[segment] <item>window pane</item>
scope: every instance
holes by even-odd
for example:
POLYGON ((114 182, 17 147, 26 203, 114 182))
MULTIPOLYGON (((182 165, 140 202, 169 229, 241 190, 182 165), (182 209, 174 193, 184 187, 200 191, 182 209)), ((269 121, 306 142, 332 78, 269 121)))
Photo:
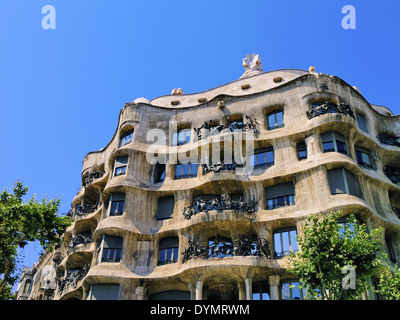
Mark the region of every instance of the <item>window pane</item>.
POLYGON ((260 293, 253 293, 253 300, 261 300, 261 296, 260 293))
POLYGON ((191 173, 190 173, 192 177, 193 177, 197 176, 198 166, 197 162, 196 164, 191 164, 191 173))
POLYGON ((283 232, 281 233, 282 235, 282 249, 284 250, 282 250, 285 255, 290 252, 289 241, 289 232, 283 232))
POLYGON ((361 165, 363 164, 363 160, 362 153, 360 151, 356 151, 357 162, 361 165))
POLYGON ((183 166, 183 175, 184 177, 188 177, 190 173, 190 164, 186 164, 184 165, 183 166))
POLYGON ((295 287, 291 289, 292 293, 292 299, 295 300, 301 300, 301 295, 299 287, 298 289, 299 283, 297 282, 292 282, 291 285, 295 285, 295 287))
POLYGON ((283 284, 282 285, 282 300, 289 300, 291 299, 290 294, 290 287, 289 289, 290 283, 285 283, 283 284))
POLYGON ((269 129, 271 129, 275 128, 275 114, 272 114, 268 116, 268 125, 269 129))
POLYGON ((175 169, 175 178, 181 178, 182 176, 182 172, 183 166, 180 164, 176 164, 175 169))
POLYGON ((291 249, 294 253, 295 252, 298 250, 296 237, 297 233, 295 230, 291 230, 290 233, 290 237, 291 249))
POLYGON ((365 164, 371 165, 371 162, 369 154, 366 153, 362 153, 362 159, 365 164))
POLYGON ((172 248, 167 248, 166 251, 166 260, 167 262, 171 261, 172 257, 172 248))
POLYGON ((346 144, 340 141, 336 141, 338 152, 342 153, 347 154, 346 144))
POLYGON ((178 249, 180 248, 176 247, 174 248, 173 249, 173 260, 176 261, 178 260, 178 249))
POLYGON ((281 237, 281 233, 279 232, 280 233, 275 233, 274 236, 274 248, 276 253, 280 254, 282 251, 281 237))
POLYGON ((276 118, 276 123, 278 127, 283 126, 283 112, 281 111, 276 113, 275 112, 276 118))
POLYGON ((172 145, 174 146, 178 144, 178 133, 173 133, 172 138, 172 145))
POLYGON ((269 164, 273 164, 274 162, 274 152, 272 151, 268 151, 267 153, 266 151, 267 163, 269 164))
POLYGON ((159 252, 159 257, 158 264, 161 265, 165 263, 165 261, 166 249, 160 249, 159 252))
POLYGON ((260 153, 258 154, 257 155, 257 164, 260 165, 267 163, 265 161, 265 155, 264 153, 260 153))
POLYGON ((323 145, 323 151, 326 152, 333 152, 335 151, 333 142, 324 142, 323 145))

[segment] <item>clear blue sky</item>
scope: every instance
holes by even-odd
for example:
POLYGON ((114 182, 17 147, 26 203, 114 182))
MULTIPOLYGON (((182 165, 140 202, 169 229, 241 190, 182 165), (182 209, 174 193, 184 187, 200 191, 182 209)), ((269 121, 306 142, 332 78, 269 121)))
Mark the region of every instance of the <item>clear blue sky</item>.
MULTIPOLYGON (((358 87, 370 103, 387 106, 396 114, 400 114, 399 73, 400 1, 334 0, 274 1, 198 0, 184 1, 84 0, 0 0, 0 7, 0 189, 11 187, 18 178, 39 198, 63 197, 60 212, 67 212, 73 198, 79 189, 83 157, 89 152, 101 149, 110 141, 116 129, 119 111, 126 103, 140 97, 150 99, 170 93, 172 89, 181 87, 184 93, 199 92, 238 79, 243 73, 242 58, 253 52, 260 54, 264 71, 286 68, 308 69, 312 64, 320 72, 338 76, 350 84, 358 87), (356 30, 342 29, 342 7, 350 4, 356 8, 356 30), (56 30, 42 29, 43 5, 52 5, 56 10, 56 30)), ((38 244, 27 247, 24 264, 30 266, 36 261, 41 250, 38 244)))

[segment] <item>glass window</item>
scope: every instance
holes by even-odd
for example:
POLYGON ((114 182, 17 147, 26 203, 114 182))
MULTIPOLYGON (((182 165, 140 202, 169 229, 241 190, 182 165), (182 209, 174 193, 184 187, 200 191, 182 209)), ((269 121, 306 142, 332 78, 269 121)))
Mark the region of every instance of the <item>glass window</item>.
POLYGON ((131 142, 132 142, 134 130, 131 130, 129 131, 122 136, 120 140, 120 147, 121 147, 131 142))
POLYGON ((119 292, 119 284, 98 284, 94 285, 91 285, 89 292, 88 299, 89 300, 118 300, 119 292))
POLYGON ((254 155, 250 157, 250 165, 253 169, 264 168, 274 165, 274 152, 272 147, 257 149, 254 151, 254 155))
POLYGON ((165 171, 166 167, 165 164, 161 164, 157 162, 155 166, 154 177, 154 183, 160 182, 165 180, 165 171))
POLYGON ((347 154, 347 148, 346 146, 345 139, 342 135, 338 133, 333 131, 328 131, 330 132, 326 132, 321 135, 321 139, 324 153, 329 152, 339 152, 345 154, 347 154))
POLYGON ((364 117, 356 113, 356 118, 358 126, 361 130, 367 133, 369 132, 367 127, 366 122, 364 117))
POLYGON ((119 193, 114 193, 116 194, 111 194, 110 199, 110 210, 109 215, 111 216, 122 215, 124 211, 125 194, 119 193))
POLYGON ((265 189, 266 199, 266 210, 270 210, 286 206, 290 206, 295 204, 295 191, 293 183, 285 183, 276 185, 269 187, 265 189))
POLYGON ((102 246, 101 244, 102 249, 101 262, 118 262, 121 260, 122 254, 122 243, 123 239, 119 237, 114 236, 104 235, 103 237, 102 246))
POLYGON ((163 238, 159 243, 159 254, 158 265, 162 265, 172 263, 174 263, 178 261, 179 244, 179 238, 177 237, 166 237, 168 238, 163 238))
POLYGON ((269 291, 269 286, 267 282, 261 282, 257 283, 253 283, 252 288, 252 300, 270 300, 269 291))
POLYGON ((299 143, 297 144, 297 148, 298 160, 308 159, 307 158, 307 148, 305 143, 299 143))
POLYGON ((341 194, 345 193, 359 197, 358 189, 354 175, 342 167, 337 169, 328 170, 328 180, 331 191, 331 194, 341 194))
POLYGON ((149 296, 149 300, 190 300, 190 292, 186 291, 175 290, 171 290, 169 291, 165 291, 154 294, 149 296))
POLYGON ((196 177, 197 175, 198 168, 198 164, 197 163, 179 164, 179 163, 175 165, 175 179, 183 179, 187 178, 196 177))
POLYGON ((172 217, 174 210, 174 197, 172 196, 166 196, 168 197, 159 198, 158 200, 157 213, 157 219, 167 219, 172 217))
POLYGON ((124 175, 126 172, 126 168, 128 161, 128 156, 123 156, 125 157, 120 157, 116 158, 115 163, 115 171, 114 176, 124 175))
POLYGON ((173 146, 177 146, 185 144, 190 142, 191 136, 191 129, 189 128, 185 129, 183 129, 177 132, 173 133, 172 138, 172 144, 173 146))
POLYGON ((396 258, 394 252, 394 250, 391 238, 390 238, 387 236, 385 236, 385 241, 389 258, 393 263, 396 263, 396 258))
POLYGON ((299 289, 299 282, 297 281, 290 281, 286 282, 281 283, 281 299, 284 300, 303 300, 304 296, 303 291, 303 289, 299 289))
POLYGON ((268 114, 267 118, 268 120, 268 130, 272 130, 278 128, 280 128, 284 126, 283 117, 283 110, 279 110, 268 114))
POLYGON ((373 168, 370 155, 369 150, 366 149, 361 147, 356 146, 355 148, 357 161, 359 165, 365 168, 369 169, 373 169, 373 168))
POLYGON ((296 241, 297 232, 296 227, 291 228, 285 228, 279 229, 274 232, 274 258, 276 259, 284 257, 288 255, 292 252, 298 252, 297 239, 296 241))

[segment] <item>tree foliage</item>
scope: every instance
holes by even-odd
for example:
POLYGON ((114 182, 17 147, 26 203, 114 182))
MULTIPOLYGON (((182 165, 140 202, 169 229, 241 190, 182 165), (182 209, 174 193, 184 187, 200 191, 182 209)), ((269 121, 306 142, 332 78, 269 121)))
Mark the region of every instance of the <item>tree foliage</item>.
POLYGON ((300 247, 299 251, 289 257, 290 270, 299 277, 299 281, 306 290, 308 299, 326 299, 330 300, 357 299, 361 293, 365 291, 367 279, 373 275, 381 264, 381 229, 375 229, 368 232, 366 226, 358 222, 354 215, 350 215, 346 223, 339 225, 338 220, 341 216, 341 212, 333 212, 324 216, 320 215, 309 217, 306 222, 303 236, 298 236, 297 240, 300 247), (345 267, 350 266, 355 272, 355 289, 341 284, 347 274, 345 267))
POLYGON ((393 269, 387 268, 381 273, 379 283, 379 289, 376 290, 377 293, 382 295, 388 300, 400 300, 400 268, 396 265, 393 269))
POLYGON ((53 249, 59 247, 62 242, 61 236, 70 224, 70 219, 66 216, 57 216, 60 199, 54 199, 50 200, 44 199, 39 201, 33 196, 29 201, 24 202, 23 197, 28 193, 28 188, 18 181, 13 186, 12 192, 5 190, 0 195, 0 299, 6 299, 10 297, 10 289, 17 280, 19 276, 18 264, 19 260, 19 248, 24 248, 27 243, 31 241, 39 241, 40 245, 45 249, 53 249))

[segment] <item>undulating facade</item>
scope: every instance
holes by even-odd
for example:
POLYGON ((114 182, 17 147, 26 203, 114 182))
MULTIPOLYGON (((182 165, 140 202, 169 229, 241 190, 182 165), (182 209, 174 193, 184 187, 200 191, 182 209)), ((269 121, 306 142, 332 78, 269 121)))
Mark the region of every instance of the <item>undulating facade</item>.
MULTIPOLYGON (((296 235, 301 234, 307 216, 341 210, 344 217, 352 212, 371 229, 380 226, 384 229, 384 246, 393 264, 400 260, 400 118, 385 107, 370 104, 356 88, 337 77, 319 73, 312 67, 307 71, 288 69, 263 72, 259 56, 251 54, 242 61, 245 71, 239 79, 201 93, 183 94, 181 89, 174 89, 171 94, 150 100, 140 98, 126 104, 119 114, 117 129, 107 146, 98 151, 88 153, 83 160, 82 186, 72 203, 72 223, 65 235, 65 246, 53 256, 54 277, 46 282, 56 281, 51 299, 113 299, 130 300, 153 299, 231 300, 271 299, 303 299, 303 293, 294 286, 298 280, 287 271, 289 252, 298 250, 296 235)), ((363 298, 374 299, 373 294, 367 292, 363 298)), ((39 297, 31 294, 30 299, 39 297)))

